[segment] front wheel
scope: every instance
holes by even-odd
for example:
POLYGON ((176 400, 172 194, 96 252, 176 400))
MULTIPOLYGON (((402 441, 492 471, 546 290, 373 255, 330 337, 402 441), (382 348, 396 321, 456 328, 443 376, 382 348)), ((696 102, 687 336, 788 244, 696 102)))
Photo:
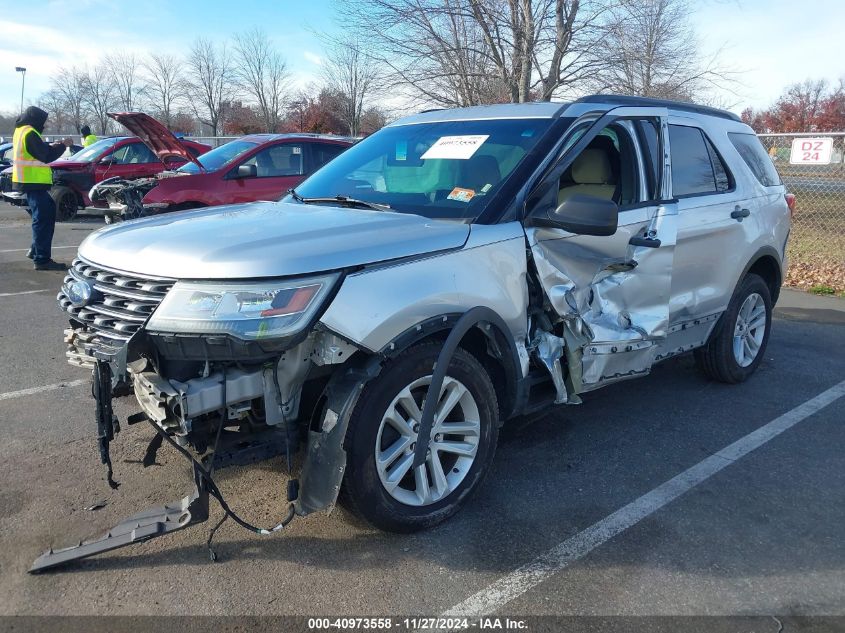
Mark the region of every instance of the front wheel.
POLYGON ((735 292, 728 307, 707 344, 694 352, 697 363, 707 376, 714 380, 727 383, 738 383, 745 380, 756 370, 763 358, 767 344, 771 327, 772 307, 770 291, 764 280, 756 274, 749 274, 744 278, 735 292))
POLYGON ((388 363, 363 391, 350 420, 345 442, 348 459, 340 502, 348 508, 378 528, 395 532, 411 532, 433 526, 453 515, 480 485, 493 459, 498 433, 498 408, 495 391, 487 372, 473 356, 461 348, 457 349, 450 363, 435 413, 427 459, 418 469, 412 467, 425 396, 432 377, 432 368, 441 348, 435 344, 422 344, 409 349, 388 363))
POLYGON ((77 198, 75 192, 68 187, 58 186, 50 189, 50 194, 55 204, 57 221, 69 221, 75 218, 79 207, 77 198))

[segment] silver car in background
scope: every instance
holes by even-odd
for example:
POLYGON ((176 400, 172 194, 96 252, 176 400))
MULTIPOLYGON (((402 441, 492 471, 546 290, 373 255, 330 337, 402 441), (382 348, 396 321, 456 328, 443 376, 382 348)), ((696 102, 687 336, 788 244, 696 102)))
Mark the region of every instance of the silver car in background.
MULTIPOLYGON (((692 350, 702 370, 712 379, 738 384, 753 373, 763 357, 784 269, 790 217, 779 176, 752 130, 731 113, 694 105, 639 98, 597 95, 569 103, 512 104, 426 112, 397 121, 343 153, 278 203, 254 203, 140 220, 101 230, 84 241, 58 298, 72 325, 65 333, 70 363, 94 369, 101 452, 114 435, 111 394, 133 391, 143 418, 194 461, 198 488, 219 495, 209 476, 214 464, 243 463, 304 448, 298 484, 289 490, 289 517, 331 508, 338 500, 380 529, 404 532, 432 526, 452 515, 480 485, 493 460, 500 425, 508 419, 555 405, 580 403, 584 394, 605 385, 646 375, 661 360, 692 350)), ((158 534, 205 519, 192 498, 184 499, 174 515, 158 515, 158 534)), ((58 562, 126 544, 111 541, 58 562)))

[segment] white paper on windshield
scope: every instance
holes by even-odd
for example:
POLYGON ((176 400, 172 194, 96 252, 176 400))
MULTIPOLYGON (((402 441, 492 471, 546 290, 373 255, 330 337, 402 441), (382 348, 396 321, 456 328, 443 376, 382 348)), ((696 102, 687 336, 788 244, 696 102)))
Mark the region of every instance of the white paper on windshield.
POLYGON ((465 160, 471 158, 480 147, 489 137, 489 135, 462 135, 460 136, 445 136, 438 139, 421 157, 421 159, 460 159, 465 160))

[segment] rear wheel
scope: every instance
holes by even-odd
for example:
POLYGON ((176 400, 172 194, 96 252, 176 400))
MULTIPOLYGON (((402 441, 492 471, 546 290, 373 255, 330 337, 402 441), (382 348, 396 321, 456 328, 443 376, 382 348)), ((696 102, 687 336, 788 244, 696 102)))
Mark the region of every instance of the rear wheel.
POLYGON ((73 219, 76 215, 79 207, 77 197, 74 191, 67 187, 60 186, 56 187, 52 187, 49 192, 55 204, 57 221, 68 221, 73 219))
POLYGON ((744 381, 756 370, 763 358, 770 333, 772 308, 770 292, 764 280, 756 274, 749 274, 744 278, 735 292, 728 307, 707 344, 694 353, 698 365, 709 378, 722 382, 737 383, 744 381))
POLYGON ((437 406, 427 460, 418 469, 412 467, 425 396, 431 381, 432 367, 440 351, 440 344, 422 344, 408 350, 384 367, 379 375, 367 385, 351 417, 345 443, 347 462, 341 503, 375 526, 388 531, 411 532, 432 526, 453 515, 480 485, 492 461, 498 434, 498 408, 495 392, 486 371, 471 354, 459 348, 450 363, 437 406))

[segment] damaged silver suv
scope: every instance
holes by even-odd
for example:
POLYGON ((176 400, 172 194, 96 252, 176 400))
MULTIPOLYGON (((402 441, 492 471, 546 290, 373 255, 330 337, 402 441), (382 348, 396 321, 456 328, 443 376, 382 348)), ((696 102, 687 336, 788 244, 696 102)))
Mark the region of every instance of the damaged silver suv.
POLYGON ((209 493, 241 524, 265 534, 278 529, 294 516, 332 508, 337 499, 381 529, 404 532, 429 527, 453 515, 481 483, 493 459, 499 427, 509 418, 555 405, 579 403, 584 392, 646 374, 659 361, 690 350, 711 379, 737 384, 754 372, 763 357, 783 273, 790 218, 783 185, 753 131, 728 112, 688 104, 600 95, 568 103, 513 104, 427 112, 397 121, 342 154, 277 203, 252 203, 134 221, 101 230, 85 240, 58 297, 71 322, 65 333, 70 363, 93 369, 102 461, 118 426, 111 408, 111 396, 132 391, 141 411, 128 422, 150 421, 158 433, 150 451, 165 440, 193 462, 197 491, 180 502, 130 518, 101 539, 38 559, 37 570, 205 520, 209 493), (212 469, 296 452, 302 447, 301 469, 288 491, 289 513, 275 528, 260 530, 239 519, 212 481, 212 469))

